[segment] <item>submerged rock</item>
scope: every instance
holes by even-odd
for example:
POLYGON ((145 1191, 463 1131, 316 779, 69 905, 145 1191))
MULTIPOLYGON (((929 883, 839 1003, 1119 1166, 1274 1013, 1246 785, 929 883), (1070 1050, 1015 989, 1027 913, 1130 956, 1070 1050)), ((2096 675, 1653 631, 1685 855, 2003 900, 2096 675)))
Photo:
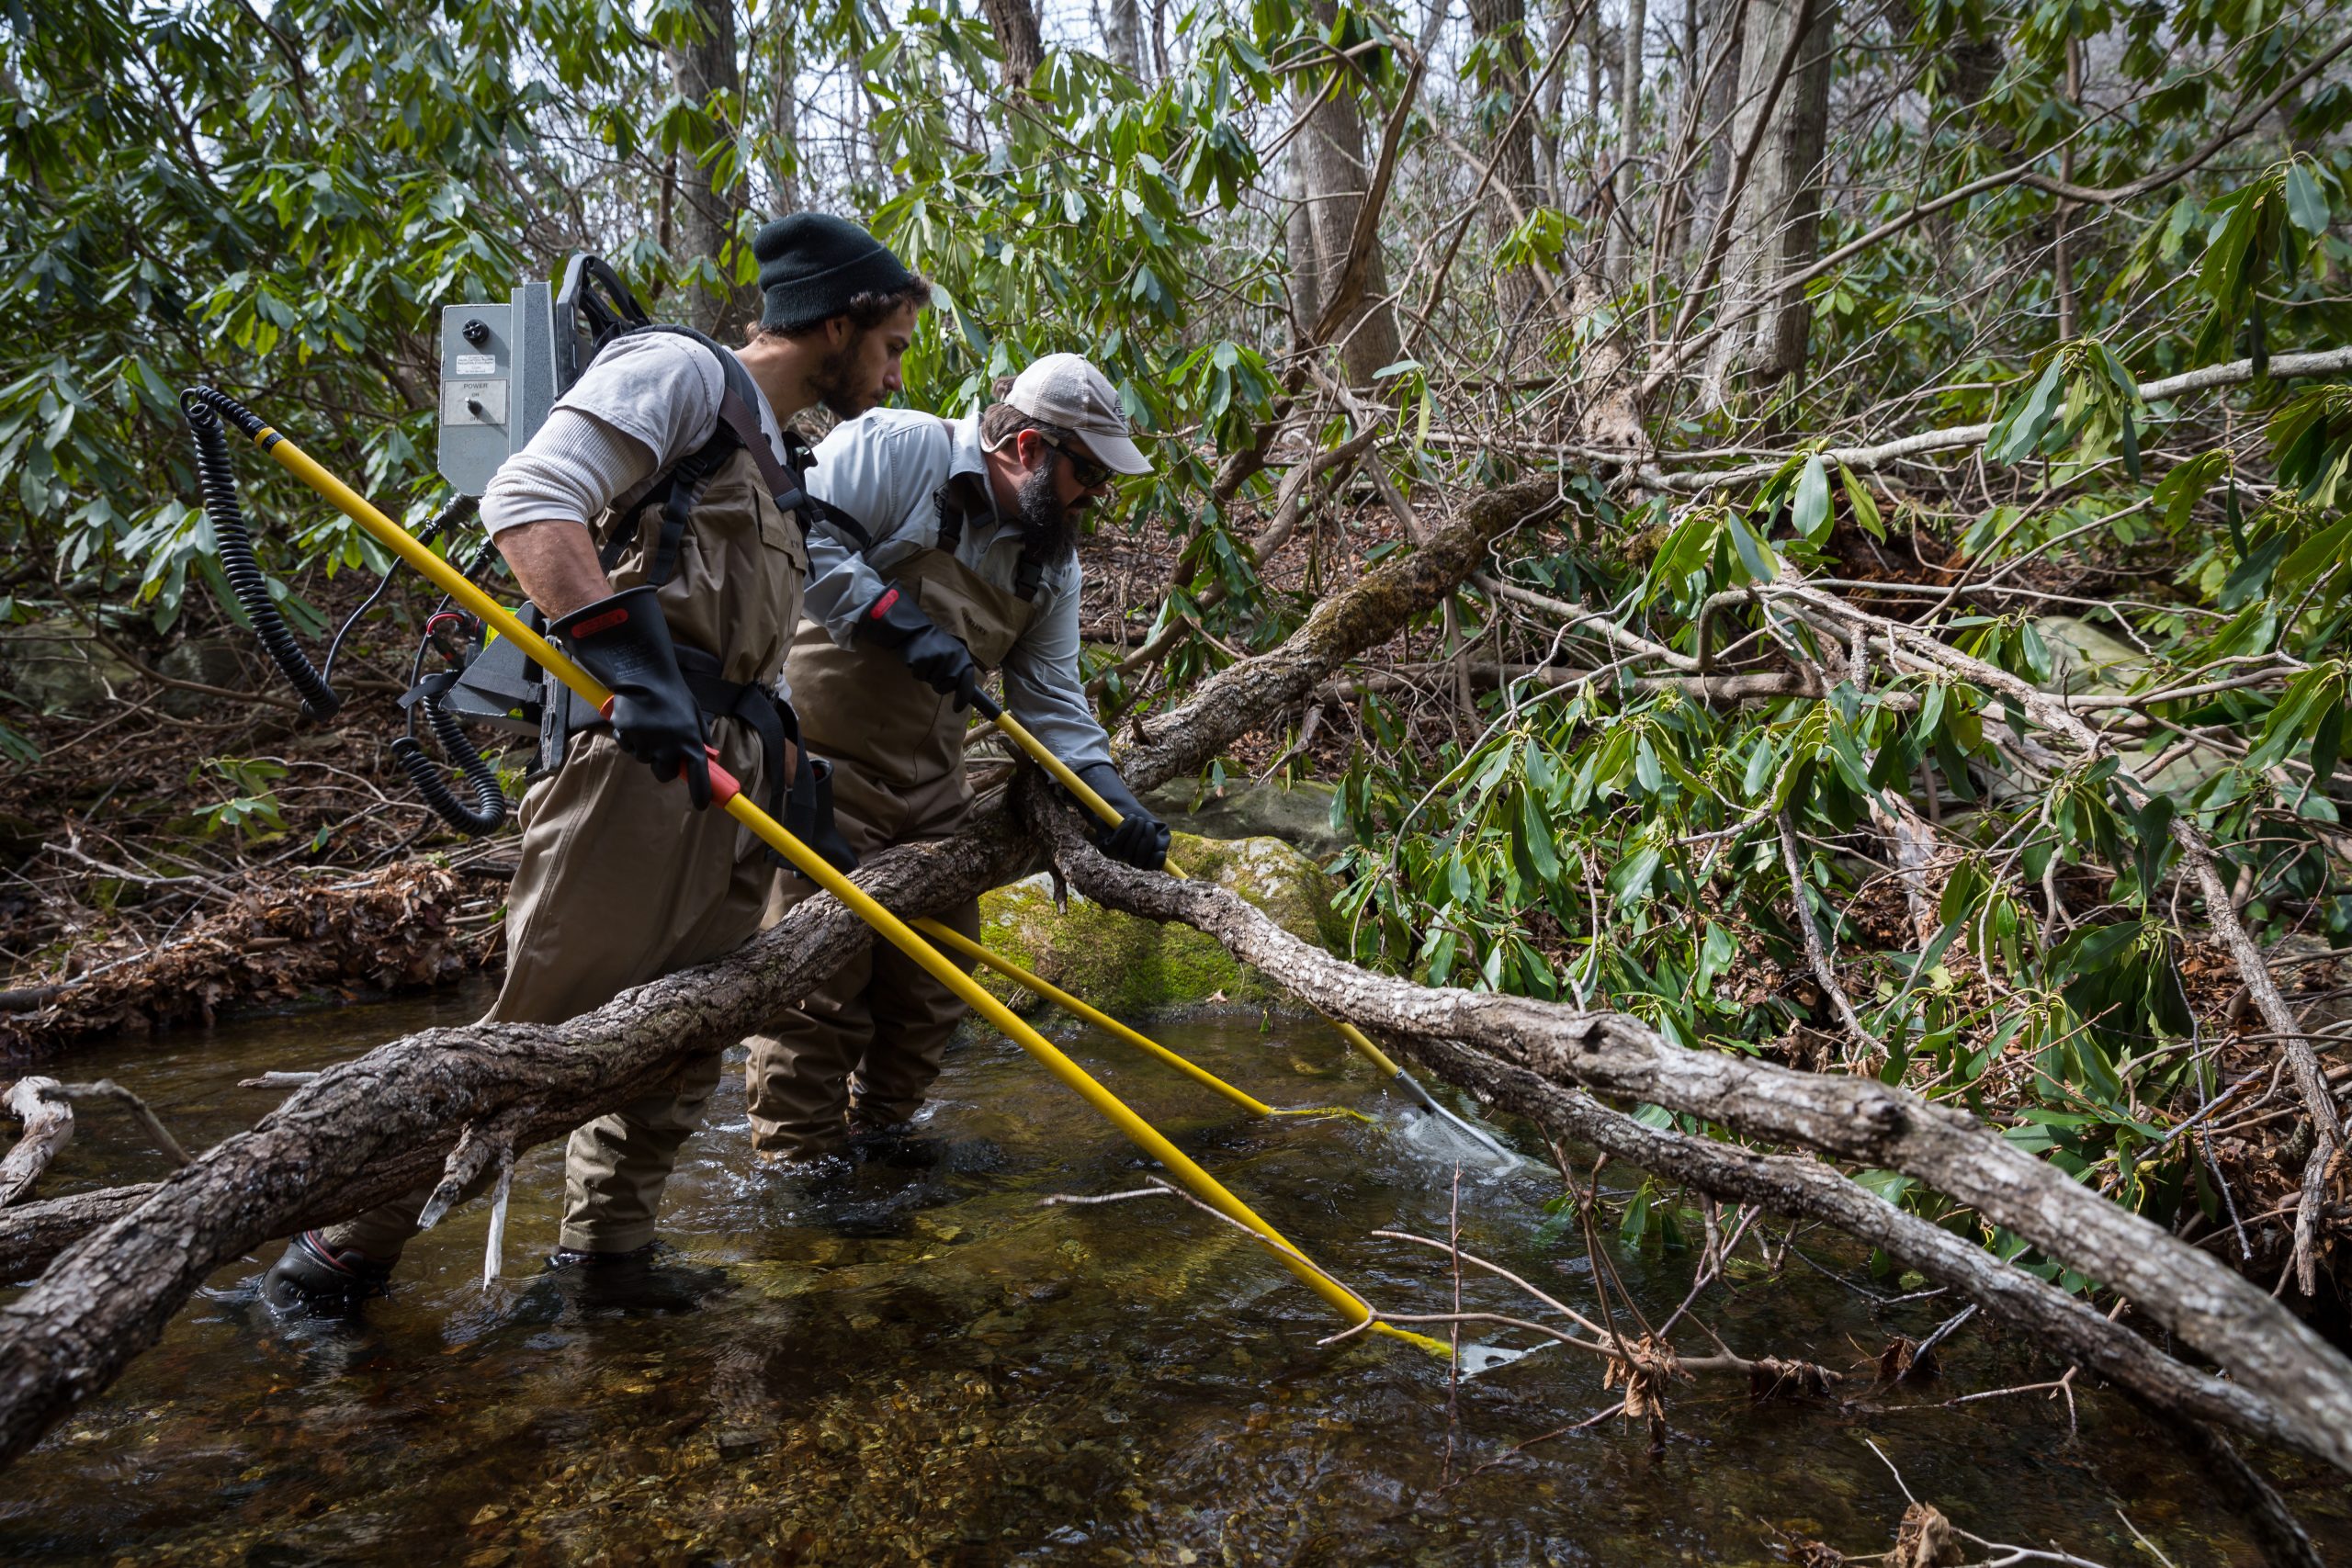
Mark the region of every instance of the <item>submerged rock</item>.
MULTIPOLYGON (((1043 873, 981 897, 982 942, 993 951, 1121 1019, 1203 1006, 1229 1005, 1252 1010, 1285 1004, 1285 995, 1206 935, 1181 924, 1165 926, 1103 908, 1072 891, 1065 910, 1055 909, 1051 880, 1043 873)), ((1278 838, 1214 840, 1177 832, 1170 856, 1192 877, 1229 888, 1295 935, 1336 952, 1345 941, 1345 925, 1330 908, 1337 887, 1314 862, 1278 838)), ((984 968, 983 982, 1017 1011, 1037 1010, 1042 998, 984 968)))

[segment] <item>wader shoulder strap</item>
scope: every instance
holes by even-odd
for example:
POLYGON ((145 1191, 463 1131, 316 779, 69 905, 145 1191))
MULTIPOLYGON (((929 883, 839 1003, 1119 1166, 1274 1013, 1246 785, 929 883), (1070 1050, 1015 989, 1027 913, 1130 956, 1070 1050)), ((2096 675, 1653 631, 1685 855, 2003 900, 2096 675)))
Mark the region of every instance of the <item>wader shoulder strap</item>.
MULTIPOLYGON (((722 386, 717 424, 710 440, 673 465, 632 512, 631 522, 650 504, 662 506, 662 533, 653 561, 649 563, 650 580, 658 586, 669 580, 687 517, 702 489, 738 448, 750 454, 775 504, 796 518, 804 534, 818 517, 851 538, 862 551, 872 539, 855 517, 807 493, 802 477, 813 456, 804 438, 788 426, 781 430, 788 463, 778 458, 763 430, 757 411, 763 395, 739 359, 716 340, 690 327, 659 322, 637 328, 620 336, 659 333, 688 338, 707 349, 722 372, 722 386)), ((625 526, 608 547, 607 572, 619 561, 636 530, 625 526)))

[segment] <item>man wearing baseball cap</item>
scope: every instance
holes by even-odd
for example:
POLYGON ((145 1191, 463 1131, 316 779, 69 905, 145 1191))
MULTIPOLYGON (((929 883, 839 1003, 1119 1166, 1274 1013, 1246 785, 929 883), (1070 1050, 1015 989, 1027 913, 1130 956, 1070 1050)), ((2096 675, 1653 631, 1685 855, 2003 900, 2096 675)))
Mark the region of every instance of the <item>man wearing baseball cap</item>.
MULTIPOLYGON (((1080 355, 1046 355, 999 390, 1001 400, 960 421, 884 408, 837 427, 816 449, 808 492, 862 520, 874 543, 863 552, 812 534, 810 576, 787 670, 808 747, 832 760, 836 821, 858 853, 956 833, 972 808, 963 756, 972 696, 987 674, 1001 671, 1004 707, 1125 816, 1095 840, 1112 856, 1149 870, 1163 865, 1170 834, 1120 780, 1079 674, 1080 524, 1108 495, 1117 476, 1148 473, 1112 383, 1080 355)), ((897 950, 876 942, 752 1043, 747 1076, 754 1148, 799 1168, 819 1168, 858 1137, 899 1126, 920 1108, 965 1005, 897 950)), ((771 921, 814 890, 779 878, 769 908, 771 921)), ((970 901, 937 918, 977 938, 978 906, 970 901)))

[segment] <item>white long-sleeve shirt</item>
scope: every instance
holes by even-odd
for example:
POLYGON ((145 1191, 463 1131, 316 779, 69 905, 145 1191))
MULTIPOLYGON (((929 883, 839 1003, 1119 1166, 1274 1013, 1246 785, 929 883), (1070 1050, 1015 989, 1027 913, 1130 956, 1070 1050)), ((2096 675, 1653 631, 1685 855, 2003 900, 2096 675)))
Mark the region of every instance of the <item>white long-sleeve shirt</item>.
MULTIPOLYGON (((886 579, 899 561, 938 542, 937 490, 956 474, 986 476, 977 415, 952 422, 906 410, 878 409, 842 424, 815 447, 815 463, 806 477, 808 491, 858 518, 875 541, 863 556, 822 527, 808 532, 809 574, 803 612, 843 649, 853 646, 857 618, 886 589, 886 579)), ((1075 557, 1044 570, 1031 620, 1003 662, 1005 707, 1073 770, 1110 761, 1108 739, 1083 689, 1079 669, 1079 616, 1083 572, 1075 557)), ((1010 592, 1014 587, 1023 543, 1017 520, 974 517, 967 521, 955 553, 957 561, 991 585, 1010 592)))

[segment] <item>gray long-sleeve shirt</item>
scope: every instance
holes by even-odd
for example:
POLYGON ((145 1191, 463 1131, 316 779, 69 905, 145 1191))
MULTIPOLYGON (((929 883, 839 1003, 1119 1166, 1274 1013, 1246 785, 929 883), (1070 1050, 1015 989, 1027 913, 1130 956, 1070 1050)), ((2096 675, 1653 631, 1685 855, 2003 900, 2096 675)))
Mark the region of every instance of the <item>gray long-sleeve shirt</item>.
MULTIPOLYGON (((865 555, 821 529, 808 535, 810 573, 804 600, 804 615, 823 626, 838 647, 851 647, 858 616, 885 591, 885 580, 899 562, 939 541, 935 491, 956 474, 986 474, 977 415, 952 422, 911 411, 878 409, 840 425, 815 448, 816 462, 806 477, 808 491, 860 519, 875 541, 865 555)), ((1003 662, 1005 707, 1074 770, 1110 760, 1108 739, 1085 694, 1079 671, 1079 615, 1083 572, 1074 557, 1044 571, 1031 621, 1003 662)), ((968 522, 954 553, 959 562, 992 586, 1012 592, 1021 555, 1021 530, 1013 519, 968 522)))

